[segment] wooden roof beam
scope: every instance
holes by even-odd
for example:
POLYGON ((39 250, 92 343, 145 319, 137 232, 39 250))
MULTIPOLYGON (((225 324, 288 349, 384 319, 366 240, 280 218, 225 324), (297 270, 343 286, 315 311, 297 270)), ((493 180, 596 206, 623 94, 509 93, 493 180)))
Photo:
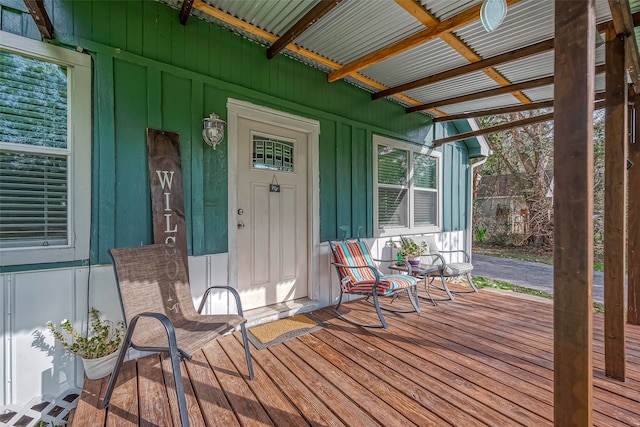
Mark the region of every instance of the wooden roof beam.
MULTIPOLYGON (((470 62, 478 62, 484 59, 475 52, 475 51, 452 32, 447 32, 440 34, 439 38, 446 43, 470 62)), ((402 7, 424 25, 430 27, 437 25, 440 21, 418 3, 414 0, 395 0, 397 4, 402 7)), ((487 68, 482 71, 488 76, 502 86, 506 86, 512 83, 493 68, 487 68)), ((521 92, 515 92, 511 94, 524 104, 528 104, 532 101, 521 92)))
POLYGON ((495 66, 553 50, 554 46, 554 40, 552 39, 526 47, 475 62, 450 70, 445 71, 428 77, 423 78, 378 92, 372 94, 372 99, 377 99, 431 84, 495 66))
MULTIPOLYGON (((212 17, 270 42, 275 42, 278 38, 276 35, 252 25, 220 10, 200 0, 194 0, 193 7, 198 10, 212 17)), ((301 56, 333 69, 340 69, 340 64, 301 47, 291 42, 286 48, 291 51, 301 56)), ((352 77, 356 80, 368 86, 381 90, 387 89, 387 87, 371 79, 359 74, 354 74, 352 77)), ((418 105, 419 102, 405 95, 399 94, 395 98, 412 105, 418 105)))
POLYGON ((628 0, 609 0, 609 4, 613 23, 616 33, 625 35, 626 64, 626 68, 634 85, 634 91, 637 93, 640 89, 640 54, 638 50, 638 45, 635 36, 634 26, 636 21, 635 17, 631 13, 628 0))
MULTIPOLYGON (((553 120, 554 114, 553 112, 535 116, 533 116, 523 119, 473 131, 465 133, 450 136, 445 138, 434 140, 434 146, 438 147, 446 143, 457 141, 479 136, 503 131, 511 129, 515 127, 520 127, 532 124, 553 120)), ((606 108, 604 100, 594 103, 594 110, 598 110, 606 108)))
MULTIPOLYGON (((473 57, 467 57, 472 63, 450 70, 426 77, 378 92, 372 94, 372 99, 378 99, 393 95, 402 92, 431 84, 473 72, 500 65, 553 50, 554 48, 554 40, 550 39, 542 42, 492 57, 475 61, 473 57)), ((614 23, 611 21, 607 21, 597 25, 597 32, 604 32, 614 23)), ((635 24, 636 20, 640 24, 640 12, 636 12, 632 17, 635 24)), ((448 41, 443 37, 444 42, 448 41)))
MULTIPOLYGON (((475 100, 496 96, 507 94, 511 92, 525 90, 550 85, 554 83, 554 76, 549 76, 502 87, 456 97, 432 102, 407 108, 405 112, 409 113, 426 110, 433 108, 475 100)), ((604 72, 604 64, 596 67, 595 73, 600 74, 604 72)))
POLYGON ((440 21, 436 18, 429 12, 422 7, 416 0, 395 0, 396 3, 403 8, 410 14, 424 25, 427 27, 431 27, 437 25, 440 21))
POLYGON ((446 143, 453 142, 479 136, 503 131, 511 129, 515 127, 520 127, 531 124, 552 120, 554 113, 552 112, 543 115, 533 116, 520 120, 509 122, 494 126, 473 131, 459 134, 439 139, 433 141, 435 147, 438 147, 446 143))
MULTIPOLYGON (((478 20, 481 4, 476 5, 446 20, 440 22, 436 25, 369 54, 357 60, 352 62, 329 74, 328 82, 333 82, 359 71, 376 63, 425 43, 438 37, 443 33, 452 32, 469 24, 478 20)), ((506 0, 509 6, 521 1, 519 0, 506 0)))
MULTIPOLYGON (((457 120, 464 120, 492 115, 496 115, 528 111, 547 108, 554 108, 554 100, 546 101, 536 102, 529 104, 481 110, 471 112, 449 115, 441 117, 437 117, 432 120, 436 123, 457 120)), ((595 100, 597 101, 605 99, 605 92, 595 93, 595 100)))
POLYGON ((183 0, 180 12, 179 13, 179 18, 180 22, 182 25, 186 25, 188 19, 193 6, 194 0, 183 0))
POLYGON ((508 94, 513 91, 525 90, 550 85, 554 83, 554 76, 550 76, 507 86, 483 91, 436 101, 429 103, 406 108, 406 112, 409 113, 426 110, 426 109, 433 108, 470 101, 480 99, 501 95, 508 94))
POLYGON ((276 55, 289 44, 293 42, 297 37, 309 28, 340 3, 341 0, 321 0, 290 28, 267 49, 267 55, 268 59, 272 59, 276 55))
POLYGON ((442 117, 437 117, 432 120, 436 123, 457 120, 463 120, 491 115, 496 115, 528 111, 546 108, 553 108, 553 100, 550 101, 536 102, 529 104, 513 105, 513 106, 498 108, 481 110, 470 112, 450 115, 442 117))
POLYGON ((54 30, 51 22, 44 6, 43 0, 24 0, 24 3, 32 17, 37 27, 43 38, 48 39, 52 39, 54 30))

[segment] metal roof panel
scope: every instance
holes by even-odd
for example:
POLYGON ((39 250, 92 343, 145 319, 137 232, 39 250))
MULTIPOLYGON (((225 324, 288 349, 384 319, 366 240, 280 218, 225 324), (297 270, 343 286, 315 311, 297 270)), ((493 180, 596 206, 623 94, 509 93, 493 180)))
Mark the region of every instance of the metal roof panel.
POLYGON ((435 39, 427 43, 387 59, 371 66, 361 71, 362 74, 379 81, 384 81, 387 86, 395 86, 429 76, 470 63, 441 39, 435 39))
POLYGON ((519 101, 509 94, 486 98, 442 107, 438 107, 438 109, 448 114, 456 114, 479 110, 504 107, 506 106, 521 105, 519 101))
POLYGON ((482 2, 484 0, 419 0, 420 4, 438 19, 442 21, 452 17, 482 2))
POLYGON ((283 0, 256 0, 248 1, 226 0, 203 0, 207 3, 229 14, 239 18, 250 24, 279 36, 283 34, 294 24, 319 2, 319 0, 301 0, 297 1, 283 0))
POLYGON ((554 74, 554 52, 550 51, 541 54, 508 63, 495 67, 504 77, 514 84, 538 78, 550 76, 554 74))
POLYGON ((418 88, 405 92, 405 94, 424 103, 428 103, 443 99, 447 99, 475 92, 498 88, 500 87, 497 83, 482 72, 474 73, 439 82, 426 86, 418 88))
POLYGON ((507 51, 513 50, 552 38, 554 29, 553 0, 540 0, 535 2, 527 1, 522 1, 511 6, 503 23, 494 31, 489 33, 484 30, 479 20, 457 31, 456 34, 477 53, 484 58, 491 57, 507 51), (543 3, 551 7, 539 7, 543 3))
POLYGON ((296 44, 311 50, 342 64, 349 63, 422 30, 424 26, 405 10, 392 1, 349 0, 343 1, 323 18, 302 34, 296 40, 296 44))

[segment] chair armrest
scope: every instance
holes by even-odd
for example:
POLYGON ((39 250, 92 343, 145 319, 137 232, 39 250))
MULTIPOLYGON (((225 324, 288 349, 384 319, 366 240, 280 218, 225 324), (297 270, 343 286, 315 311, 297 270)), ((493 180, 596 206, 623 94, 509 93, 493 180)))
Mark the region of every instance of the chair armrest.
POLYGON ((378 259, 372 258, 373 261, 378 262, 395 262, 398 260, 396 259, 378 259))
POLYGON ((446 268, 447 264, 447 263, 443 256, 438 253, 439 254, 427 254, 422 256, 426 256, 438 258, 440 260, 440 264, 435 264, 438 265, 440 269, 442 269, 446 268))
MULTIPOLYGON (((126 334, 119 349, 115 367, 113 368, 106 391, 101 403, 98 405, 99 409, 106 409, 109 405, 112 391, 115 386, 122 365, 127 352, 130 346, 145 351, 163 352, 169 350, 171 355, 178 353, 182 359, 191 360, 191 355, 178 348, 174 325, 170 319, 162 313, 154 312, 144 312, 136 315, 128 322, 126 334), (164 327, 167 334, 168 347, 137 347, 132 341, 133 333, 138 321, 142 317, 154 318, 160 322, 164 327)), ((179 369, 179 362, 176 357, 176 362, 173 362, 173 369, 179 369)), ((182 388, 182 384, 176 384, 176 388, 179 393, 182 388)), ((171 359, 174 359, 172 355, 171 359)))
POLYGON ((353 269, 369 268, 374 274, 379 281, 380 275, 380 274, 376 267, 367 265, 359 266, 351 266, 334 262, 332 262, 333 265, 339 267, 353 269))
MULTIPOLYGON (((169 348, 175 348, 180 353, 181 357, 187 360, 191 360, 191 356, 182 350, 177 345, 177 341, 175 333, 175 328, 171 320, 167 316, 162 313, 154 312, 143 312, 133 317, 128 325, 127 334, 123 342, 130 341, 136 324, 140 317, 147 317, 156 319, 163 325, 167 333, 169 348)), ((167 351, 163 348, 158 348, 138 347, 147 351, 167 351)), ((134 346, 135 348, 135 344, 131 343, 134 346)))
POLYGON ((463 250, 451 250, 447 251, 440 251, 438 252, 445 253, 454 253, 459 252, 463 254, 464 254, 464 256, 465 262, 469 262, 470 258, 467 252, 463 250))
POLYGON ((378 271, 376 267, 367 265, 361 266, 351 266, 334 262, 331 263, 335 266, 338 267, 353 269, 369 268, 373 273, 376 279, 375 283, 373 286, 374 291, 379 285, 380 279, 381 279, 381 275, 379 271, 378 271))
POLYGON ((234 297, 236 302, 237 310, 239 316, 243 317, 242 307, 239 293, 236 289, 229 286, 212 286, 206 289, 201 301, 200 305, 198 309, 198 313, 201 313, 204 308, 204 306, 209 295, 211 290, 216 289, 222 289, 226 290, 231 293, 234 297))

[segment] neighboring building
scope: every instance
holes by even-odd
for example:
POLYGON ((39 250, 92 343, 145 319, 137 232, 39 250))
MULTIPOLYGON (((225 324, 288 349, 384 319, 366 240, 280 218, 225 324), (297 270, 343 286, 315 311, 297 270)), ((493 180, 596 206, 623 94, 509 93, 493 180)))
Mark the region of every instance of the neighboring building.
MULTIPOLYGON (((467 122, 435 126, 427 114, 405 114, 405 107, 387 100, 372 102, 370 93, 344 81, 328 84, 326 73, 283 55, 268 61, 263 47, 222 28, 192 17, 185 28, 177 21, 177 11, 162 3, 146 1, 45 1, 53 22, 56 45, 44 43, 22 1, 0 0, 0 80, 5 81, 0 103, 0 301, 3 308, 0 381, 5 384, 0 395, 2 404, 23 404, 36 395, 53 395, 82 382, 81 364, 54 346, 53 340, 38 341, 33 333, 45 330, 46 321, 68 318, 78 325, 85 323, 88 306, 95 306, 113 320, 121 317, 108 249, 153 243, 146 128, 179 133, 190 275, 195 298, 209 285, 230 283, 239 288, 250 320, 256 323, 302 310, 331 305, 338 294, 338 284, 329 263, 327 240, 351 236, 367 237, 379 254, 388 238, 402 233, 436 232, 443 248, 468 250, 471 207, 471 158, 487 156, 487 145, 475 138, 432 149, 429 143, 434 137, 470 130, 467 122), (202 143, 202 119, 213 112, 227 121, 226 137, 216 151, 202 143), (277 196, 266 189, 276 180, 283 189, 277 196), (276 267, 284 281, 267 276, 276 267)), ((227 301, 220 299, 207 309, 211 311, 228 310, 227 301)))
MULTIPOLYGON (((482 224, 492 224, 499 228, 501 232, 526 236, 529 232, 529 212, 523 192, 516 179, 510 174, 503 175, 493 175, 479 176, 475 198, 475 210, 474 214, 478 222, 482 224)), ((545 171, 546 178, 552 183, 545 196, 549 201, 549 209, 548 214, 552 216, 553 186, 553 170, 545 171)))

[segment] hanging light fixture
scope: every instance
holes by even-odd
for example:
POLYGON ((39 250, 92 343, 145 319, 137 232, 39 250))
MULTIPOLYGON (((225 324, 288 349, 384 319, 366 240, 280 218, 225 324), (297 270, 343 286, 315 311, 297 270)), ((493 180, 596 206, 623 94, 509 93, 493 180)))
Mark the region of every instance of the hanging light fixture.
POLYGON ((487 32, 491 32, 498 28, 505 18, 507 14, 507 5, 506 0, 484 0, 480 12, 480 17, 482 25, 487 32))
POLYGON ((215 149, 217 145, 221 143, 224 137, 224 126, 226 122, 220 119, 219 116, 214 113, 210 113, 209 117, 203 119, 203 129, 202 133, 203 139, 208 145, 215 149))

